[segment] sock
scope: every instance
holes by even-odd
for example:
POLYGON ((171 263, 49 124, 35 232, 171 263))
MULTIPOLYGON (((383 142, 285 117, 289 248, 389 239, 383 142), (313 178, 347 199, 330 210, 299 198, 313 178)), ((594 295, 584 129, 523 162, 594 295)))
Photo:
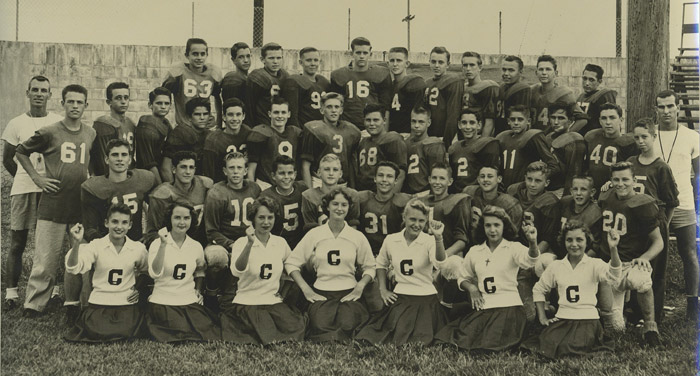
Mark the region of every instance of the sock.
POLYGON ((57 285, 53 287, 53 291, 52 292, 51 297, 58 296, 60 294, 60 290, 59 285, 58 287, 57 285))
POLYGON ((64 306, 78 306, 80 305, 80 301, 65 301, 64 304, 64 306))
POLYGON ((5 299, 7 300, 14 299, 18 299, 19 297, 18 292, 18 288, 16 287, 12 288, 7 288, 6 291, 6 295, 5 299))
POLYGON ((650 322, 645 321, 644 324, 643 329, 643 333, 649 332, 650 331, 654 331, 658 333, 658 329, 657 324, 655 321, 648 321, 650 322))

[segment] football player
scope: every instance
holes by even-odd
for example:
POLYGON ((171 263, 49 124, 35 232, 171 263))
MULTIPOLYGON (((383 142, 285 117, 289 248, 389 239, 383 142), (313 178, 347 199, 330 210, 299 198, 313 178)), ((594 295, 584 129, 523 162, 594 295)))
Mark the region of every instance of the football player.
POLYGON ((531 96, 532 128, 548 131, 549 118, 547 109, 551 105, 558 102, 564 103, 572 108, 575 121, 572 128, 577 130, 585 126, 587 117, 576 103, 572 88, 557 84, 555 80, 558 74, 556 59, 549 55, 541 55, 537 61, 537 77, 539 82, 531 87, 531 96))
MULTIPOLYGON (((561 217, 561 228, 557 230, 559 234, 569 220, 575 219, 581 222, 587 226, 593 235, 593 244, 587 246, 591 252, 588 256, 597 257, 602 239, 601 235, 602 231, 602 212, 594 200, 595 190, 593 180, 590 176, 583 176, 579 175, 573 177, 571 184, 570 195, 564 196, 559 202, 559 213, 561 217)), ((556 256, 560 259, 566 255, 566 250, 559 247, 560 243, 556 242, 550 246, 553 246, 556 256)))
POLYGON ((282 68, 283 64, 283 47, 276 43, 267 43, 261 49, 261 60, 263 63, 263 67, 254 70, 248 75, 246 83, 246 102, 249 118, 248 122, 254 126, 261 124, 270 124, 270 119, 269 113, 271 106, 271 98, 280 94, 280 84, 288 77, 288 73, 282 68))
POLYGON ((172 129, 170 122, 165 116, 169 113, 171 106, 172 94, 167 88, 159 87, 149 93, 149 106, 152 111, 152 115, 144 115, 140 117, 138 124, 134 132, 134 150, 136 162, 136 168, 149 170, 156 176, 156 180, 159 185, 162 182, 163 176, 160 171, 163 157, 162 152, 163 146, 167 137, 172 129))
POLYGON ((444 163, 448 160, 444 145, 438 137, 428 137, 428 130, 431 125, 431 113, 428 108, 421 106, 416 106, 411 113, 411 136, 406 140, 407 150, 407 167, 406 178, 403 190, 408 193, 420 196, 426 196, 429 192, 429 185, 430 167, 436 163, 444 163))
POLYGON ((463 108, 471 109, 479 114, 483 124, 482 135, 491 137, 494 133, 494 121, 499 90, 499 85, 495 82, 491 80, 482 80, 480 74, 482 67, 482 60, 480 54, 476 52, 468 51, 463 53, 461 59, 462 69, 466 79, 464 83, 464 91, 463 108))
POLYGON ((600 117, 601 106, 606 103, 616 103, 616 98, 617 92, 611 89, 605 88, 598 89, 603 80, 604 69, 596 64, 587 64, 584 68, 582 75, 582 83, 583 93, 580 94, 577 100, 578 105, 588 116, 587 124, 579 129, 572 128, 572 132, 577 132, 584 135, 591 130, 601 128, 600 117))
POLYGON ((410 133, 410 118, 412 109, 422 101, 426 85, 422 77, 416 74, 408 74, 407 69, 410 65, 408 58, 408 50, 404 47, 392 47, 389 51, 388 58, 390 71, 393 77, 393 96, 391 101, 389 130, 397 132, 407 138, 410 133))
POLYGON ((423 103, 429 107, 431 116, 431 126, 428 133, 430 136, 441 137, 444 143, 446 148, 451 144, 457 132, 456 128, 460 114, 464 88, 463 80, 459 75, 446 73, 450 63, 450 52, 444 47, 437 46, 433 48, 430 53, 430 58, 429 62, 433 77, 427 80, 423 103))
POLYGON ((106 102, 110 109, 109 113, 97 118, 93 124, 93 127, 97 134, 95 142, 91 150, 91 174, 94 176, 106 174, 108 169, 104 159, 107 143, 113 139, 122 139, 127 141, 133 149, 135 125, 132 120, 125 115, 129 107, 130 95, 130 90, 128 84, 121 82, 114 82, 109 84, 106 90, 106 102))
POLYGON ((498 188, 502 180, 500 169, 497 165, 485 165, 479 169, 477 180, 478 185, 471 185, 464 188, 463 192, 472 197, 472 208, 471 219, 472 227, 476 226, 482 216, 483 209, 488 205, 500 207, 505 210, 511 219, 515 233, 519 230, 523 214, 523 209, 518 200, 514 197, 506 193, 499 192, 498 188))
POLYGON ((212 132, 208 126, 211 109, 209 100, 202 98, 195 98, 188 102, 185 109, 190 120, 189 123, 176 126, 170 133, 163 148, 163 160, 161 170, 161 174, 165 175, 164 181, 173 182, 172 169, 172 159, 175 153, 179 151, 193 151, 197 156, 197 175, 203 175, 203 166, 204 144, 207 136, 212 132))
POLYGON ((279 155, 274 159, 271 177, 274 185, 261 192, 261 197, 269 197, 276 201, 279 205, 279 211, 276 215, 276 219, 272 231, 273 234, 283 237, 291 247, 295 247, 304 235, 304 223, 301 211, 302 203, 302 193, 308 189, 302 181, 296 181, 297 172, 296 169, 296 162, 290 157, 286 155, 279 155))
POLYGON ((243 42, 235 42, 230 50, 232 60, 236 69, 233 71, 226 73, 221 82, 221 97, 223 102, 232 98, 237 98, 243 102, 247 99, 245 95, 246 83, 249 69, 251 65, 251 51, 247 43, 243 42))
POLYGON ((523 62, 519 57, 512 55, 507 55, 503 60, 501 67, 503 82, 500 84, 498 100, 496 106, 496 112, 494 137, 502 132, 510 129, 507 122, 506 113, 511 106, 518 105, 529 107, 530 103, 531 90, 529 85, 521 81, 524 66, 523 62))
POLYGON ((556 190, 557 195, 560 196, 563 189, 563 195, 569 194, 571 182, 574 176, 581 175, 585 166, 586 148, 586 144, 583 137, 578 133, 571 131, 570 127, 573 123, 571 107, 561 103, 556 103, 548 107, 549 119, 549 129, 552 131, 547 134, 545 138, 554 155, 560 163, 561 173, 553 177, 549 190, 556 190))
POLYGON ((358 165, 356 186, 357 190, 375 190, 375 176, 376 166, 383 161, 390 161, 399 166, 400 171, 396 177, 396 181, 394 186, 395 192, 400 192, 404 182, 407 157, 406 154, 406 145, 403 138, 397 133, 393 131, 387 131, 386 117, 386 111, 383 106, 376 104, 368 104, 363 111, 364 115, 365 128, 371 137, 361 138, 358 148, 358 165))
POLYGON ((455 192, 462 192, 465 187, 476 183, 478 173, 482 166, 496 166, 500 164, 500 144, 495 138, 487 136, 482 137, 482 119, 480 114, 476 111, 472 109, 463 109, 459 120, 458 127, 463 139, 454 143, 448 148, 448 158, 454 174, 454 183, 452 187, 455 192))
POLYGON ((321 105, 321 97, 327 92, 330 82, 325 77, 318 73, 321 62, 320 53, 315 47, 305 47, 300 50, 299 55, 299 63, 303 70, 301 74, 295 75, 291 75, 284 80, 281 85, 281 96, 284 97, 289 104, 290 117, 289 124, 303 129, 303 125, 312 120, 321 120, 322 116, 320 111, 321 105))
POLYGON ((224 129, 214 131, 208 134, 204 142, 202 162, 203 163, 202 174, 211 178, 215 183, 226 179, 223 173, 223 159, 228 153, 235 152, 247 153, 247 147, 246 143, 251 130, 249 126, 244 123, 246 114, 243 102, 239 99, 234 97, 224 102, 222 106, 224 129))

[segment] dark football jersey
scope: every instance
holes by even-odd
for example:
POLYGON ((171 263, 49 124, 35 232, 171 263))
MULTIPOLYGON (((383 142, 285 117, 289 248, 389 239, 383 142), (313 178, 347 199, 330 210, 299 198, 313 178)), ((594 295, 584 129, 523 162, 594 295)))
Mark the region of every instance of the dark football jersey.
MULTIPOLYGON (((645 253, 649 247, 649 234, 655 229, 659 227, 658 216, 658 208, 653 197, 643 194, 637 194, 622 200, 614 193, 599 201, 601 207, 603 220, 602 225, 603 237, 607 237, 607 233, 612 229, 616 230, 620 237, 618 250, 621 261, 629 262, 645 253)), ((610 252, 606 241, 601 242, 602 259, 606 261, 610 260, 610 252)))
POLYGON ((383 134, 376 138, 370 137, 361 139, 358 148, 358 163, 356 187, 359 190, 375 190, 375 185, 374 180, 377 162, 386 161, 391 161, 397 164, 399 168, 405 171, 407 163, 406 145, 402 136, 395 132, 391 131, 383 134))
POLYGON ((342 94, 345 98, 343 109, 342 120, 348 121, 360 129, 364 129, 364 119, 363 110, 367 104, 382 104, 386 109, 390 108, 392 96, 392 83, 391 76, 388 69, 380 66, 370 66, 368 70, 363 72, 358 72, 349 67, 344 67, 334 70, 331 74, 330 86, 328 91, 342 94))
MULTIPOLYGON (((516 198, 520 203, 523 209, 523 223, 528 222, 534 225, 538 232, 538 242, 546 241, 551 245, 556 243, 556 239, 557 231, 560 227, 560 217, 558 203, 559 200, 554 193, 546 191, 531 200, 527 195, 527 190, 525 182, 521 182, 512 185, 507 188, 507 193, 516 198)), ((524 234, 521 230, 520 236, 522 244, 528 244, 524 234)))
POLYGON ((531 87, 531 103, 532 129, 539 129, 549 133, 549 124, 548 107, 555 103, 563 103, 572 108, 575 120, 586 119, 586 116, 581 109, 576 103, 576 100, 572 89, 565 86, 556 86, 546 93, 541 92, 542 85, 539 82, 531 87))
MULTIPOLYGON (((559 211, 561 218, 561 226, 558 231, 558 237, 562 235, 563 226, 570 220, 577 220, 586 225, 593 235, 594 240, 593 245, 589 244, 588 248, 598 253, 600 247, 602 228, 602 212, 599 206, 591 200, 580 212, 576 212, 574 200, 572 196, 564 196, 559 202, 559 211)), ((555 248, 555 253, 561 260, 567 253, 566 249, 562 249, 558 241, 554 244, 549 244, 555 248)))
POLYGON ((294 126, 286 126, 284 132, 280 133, 275 130, 269 125, 258 125, 252 129, 248 137, 248 152, 249 162, 253 162, 257 163, 256 172, 256 178, 268 183, 272 183, 272 178, 274 162, 278 156, 283 155, 290 157, 296 161, 301 149, 301 144, 302 130, 294 126))
POLYGON ((169 120, 151 115, 144 115, 139 120, 134 132, 134 146, 135 152, 136 168, 146 169, 150 169, 154 167, 160 169, 162 162, 162 155, 165 142, 172 128, 169 120))
POLYGON ((301 212, 302 198, 302 193, 308 189, 302 181, 296 181, 293 186, 293 190, 291 194, 287 195, 282 195, 277 191, 275 185, 261 192, 260 197, 269 197, 275 200, 279 205, 279 210, 275 215, 275 221, 272 232, 275 235, 283 237, 292 249, 293 249, 305 234, 303 217, 301 212))
POLYGON ((475 184, 480 169, 484 166, 500 166, 500 144, 495 138, 489 137, 481 137, 475 140, 461 140, 451 145, 448 151, 448 157, 453 175, 453 183, 451 188, 456 192, 461 192, 466 186, 475 184))
POLYGON ((62 121, 57 123, 41 128, 29 139, 17 147, 16 152, 27 156, 34 152, 42 153, 45 165, 46 177, 59 180, 58 186, 59 190, 54 193, 42 192, 37 214, 39 219, 62 223, 76 223, 80 221, 80 186, 88 177, 88 168, 90 161, 90 150, 97 135, 93 128, 82 123, 79 131, 68 130, 62 121))
POLYGON ((616 99, 617 91, 610 89, 604 88, 589 94, 584 92, 580 94, 577 100, 577 104, 582 110, 582 111, 588 115, 588 121, 586 125, 577 132, 583 135, 594 129, 601 128, 600 119, 601 106, 606 103, 616 103, 616 99))
POLYGON ((602 129, 596 129, 589 132, 583 137, 586 142, 588 173, 594 180, 594 187, 598 193, 603 184, 610 180, 610 166, 619 161, 625 161, 630 157, 639 153, 633 138, 628 134, 621 135, 616 138, 607 138, 602 129))
POLYGON ((105 224, 109 207, 115 203, 126 204, 131 209, 132 217, 132 227, 126 234, 131 240, 139 241, 143 234, 142 222, 143 218, 143 203, 146 196, 156 185, 155 177, 150 171, 139 169, 129 170, 127 179, 121 182, 111 182, 105 175, 92 177, 81 184, 81 200, 82 222, 84 229, 84 237, 87 242, 106 236, 108 232, 105 224))
POLYGON ((333 126, 328 124, 323 121, 312 121, 305 124, 300 159, 311 162, 311 171, 312 173, 318 169, 318 164, 321 158, 327 154, 336 154, 340 159, 343 176, 340 183, 347 182, 350 187, 354 187, 356 174, 354 156, 361 137, 360 131, 356 126, 349 122, 340 120, 337 126, 333 126))
POLYGON ((203 175, 203 168, 204 144, 207 137, 212 131, 208 129, 196 129, 188 125, 177 125, 171 132, 164 145, 163 156, 172 159, 175 153, 179 151, 188 151, 193 152, 197 155, 196 166, 196 175, 203 175))
POLYGON ((499 134, 496 138, 500 143, 502 155, 503 173, 502 183, 506 187, 524 180, 527 166, 531 163, 540 160, 546 163, 550 170, 550 179, 560 173, 560 167, 559 162, 552 153, 543 133, 539 130, 531 129, 516 135, 510 130, 499 134))
POLYGON ((410 139, 406 141, 407 149, 407 164, 406 177, 403 191, 413 194, 429 190, 429 185, 430 167, 434 164, 439 162, 442 163, 447 162, 447 155, 444 145, 440 139, 436 137, 429 137, 418 142, 411 142, 410 139))
POLYGON ((523 105, 529 108, 531 99, 531 89, 529 85, 523 82, 520 82, 508 85, 504 83, 500 84, 498 98, 496 105, 496 112, 494 136, 495 136, 502 132, 510 129, 506 117, 508 108, 515 105, 523 105))
POLYGON ((446 145, 450 145, 457 131, 457 124, 460 116, 462 104, 464 87, 462 78, 455 74, 447 74, 447 73, 437 79, 431 78, 426 81, 426 86, 423 103, 429 106, 431 113, 431 124, 427 131, 430 136, 441 137, 446 145))
POLYGON ((189 118, 186 114, 185 107, 186 103, 195 97, 208 98, 212 96, 218 97, 220 92, 220 82, 222 79, 222 74, 219 68, 213 65, 206 64, 202 73, 198 73, 191 70, 188 63, 178 63, 170 68, 162 86, 167 88, 173 93, 175 106, 176 125, 191 125, 189 118))
POLYGON ((443 243, 446 250, 458 240, 466 242, 465 253, 471 245, 471 198, 468 194, 459 193, 449 195, 444 199, 436 201, 433 194, 420 198, 430 208, 429 219, 442 222, 444 226, 443 239, 443 243))
POLYGON ((586 144, 583 138, 579 133, 573 132, 567 132, 557 135, 550 133, 545 137, 551 148, 552 152, 560 163, 561 173, 554 176, 550 179, 549 190, 564 188, 564 194, 569 194, 573 177, 582 175, 585 166, 586 150, 586 144))
POLYGON ((247 73, 242 71, 234 70, 226 73, 221 82, 221 93, 222 101, 225 101, 231 98, 237 98, 243 102, 246 102, 246 89, 247 73))
POLYGON ((646 194, 656 199, 657 206, 661 209, 678 207, 679 203, 678 197, 679 193, 672 171, 669 165, 660 158, 656 158, 651 164, 645 165, 639 161, 639 156, 633 156, 626 160, 632 163, 632 169, 635 179, 635 184, 634 188, 637 193, 646 194))
POLYGON ((322 115, 320 111, 321 105, 321 99, 330 86, 330 82, 323 76, 318 74, 313 82, 303 75, 291 75, 284 80, 281 85, 281 96, 285 98, 288 102, 291 115, 288 121, 287 125, 294 125, 300 128, 306 123, 313 120, 322 120, 322 115))
POLYGON ((246 228, 252 224, 247 217, 248 211, 256 198, 260 195, 261 191, 260 187, 255 183, 244 180, 242 188, 235 190, 229 187, 225 181, 214 184, 208 193, 205 201, 204 212, 204 220, 208 242, 225 247, 230 253, 230 246, 239 238, 245 236, 246 228))
POLYGON ((472 86, 468 86, 468 81, 464 82, 463 108, 469 109, 478 112, 481 116, 482 122, 483 124, 484 119, 494 119, 496 114, 496 103, 498 99, 499 90, 499 86, 495 81, 489 80, 483 80, 472 86))
POLYGON ((280 84, 286 79, 288 75, 286 71, 281 69, 274 76, 264 68, 254 69, 248 76, 246 83, 246 103, 248 111, 246 114, 246 121, 250 124, 270 124, 270 118, 268 114, 271 108, 271 96, 280 95, 280 84))
POLYGON ((490 205, 500 207, 505 210, 511 219, 516 232, 519 230, 523 213, 522 207, 517 199, 509 194, 498 192, 497 196, 492 200, 487 200, 483 195, 482 189, 477 185, 471 185, 464 188, 464 192, 472 197, 472 207, 471 220, 472 228, 476 228, 486 205, 490 205))
POLYGON ((384 240, 387 235, 401 231, 403 221, 402 214, 407 202, 411 199, 410 195, 403 193, 396 193, 389 199, 385 201, 378 200, 375 192, 367 191, 359 192, 360 215, 359 220, 360 224, 358 228, 367 238, 372 248, 374 255, 378 255, 384 240))
MULTIPOLYGON (((303 223, 305 231, 326 223, 328 218, 321 208, 322 199, 325 195, 320 188, 310 188, 302 193, 302 210, 303 223)), ((351 188, 345 188, 351 197, 352 199, 346 218, 346 222, 352 226, 357 226, 359 223, 359 193, 355 190, 351 188)))
POLYGON ((203 175, 212 178, 215 183, 226 179, 223 172, 224 162, 224 158, 228 153, 237 152, 247 154, 247 147, 246 143, 251 129, 246 125, 242 124, 239 133, 235 135, 227 133, 223 130, 219 130, 209 133, 205 140, 203 148, 203 164, 202 169, 203 175))
POLYGON ((425 82, 421 76, 413 74, 405 76, 402 80, 393 81, 393 96, 391 101, 389 130, 401 133, 410 133, 410 117, 412 109, 421 102, 423 97, 426 86, 425 82))
POLYGON ((90 168, 92 176, 104 175, 109 171, 105 161, 107 143, 113 139, 122 139, 128 142, 132 151, 134 148, 134 141, 135 125, 129 118, 125 117, 123 121, 119 121, 108 114, 98 117, 93 124, 96 134, 96 138, 90 151, 91 155, 91 164, 90 168))

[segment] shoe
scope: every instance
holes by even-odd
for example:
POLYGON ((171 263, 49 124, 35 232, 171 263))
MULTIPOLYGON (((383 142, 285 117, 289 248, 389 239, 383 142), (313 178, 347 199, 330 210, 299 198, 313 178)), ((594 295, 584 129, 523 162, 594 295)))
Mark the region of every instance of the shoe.
POLYGON ((76 322, 81 311, 80 306, 76 305, 68 305, 70 306, 65 306, 65 324, 70 327, 74 326, 76 322))
POLYGON ((42 314, 43 313, 36 310, 27 308, 23 310, 23 317, 26 318, 32 319, 40 317, 42 314))
POLYGON ((19 306, 19 300, 17 299, 5 299, 3 304, 3 308, 5 311, 9 311, 13 310, 19 306))
POLYGON ((691 297, 687 299, 686 313, 685 317, 686 321, 693 323, 697 323, 698 319, 698 299, 694 297, 691 297))
POLYGON ((56 308, 63 306, 64 300, 59 296, 61 295, 52 295, 47 304, 47 308, 53 309, 56 308))
POLYGON ((645 345, 652 348, 657 347, 661 345, 658 332, 654 331, 647 331, 643 336, 645 345))

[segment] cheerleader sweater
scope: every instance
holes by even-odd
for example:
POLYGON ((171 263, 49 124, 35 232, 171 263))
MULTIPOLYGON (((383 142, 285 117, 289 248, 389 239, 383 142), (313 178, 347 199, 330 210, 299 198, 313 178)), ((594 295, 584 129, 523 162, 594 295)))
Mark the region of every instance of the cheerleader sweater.
POLYGON ((433 236, 422 232, 409 244, 405 241, 405 229, 397 233, 387 235, 377 257, 377 268, 388 270, 393 267, 395 279, 397 283, 393 291, 398 294, 420 296, 435 295, 437 291, 433 283, 433 269, 438 267, 445 261, 439 262, 435 259, 436 241, 433 236))
POLYGON ((282 299, 278 293, 280 282, 284 269, 284 263, 291 254, 291 250, 284 238, 271 234, 265 246, 256 236, 251 248, 247 265, 244 270, 238 270, 235 266, 237 259, 243 251, 248 241, 247 237, 240 237, 232 246, 230 269, 233 276, 239 278, 236 296, 233 300, 233 304, 252 305, 269 305, 281 303, 282 299))
POLYGON ((153 291, 148 302, 164 305, 180 306, 192 304, 198 302, 198 298, 195 288, 194 278, 204 277, 205 263, 203 249, 200 243, 187 236, 180 248, 174 242, 166 245, 162 271, 158 274, 153 268, 153 262, 161 243, 161 239, 156 239, 149 248, 148 261, 148 270, 155 283, 153 291))

